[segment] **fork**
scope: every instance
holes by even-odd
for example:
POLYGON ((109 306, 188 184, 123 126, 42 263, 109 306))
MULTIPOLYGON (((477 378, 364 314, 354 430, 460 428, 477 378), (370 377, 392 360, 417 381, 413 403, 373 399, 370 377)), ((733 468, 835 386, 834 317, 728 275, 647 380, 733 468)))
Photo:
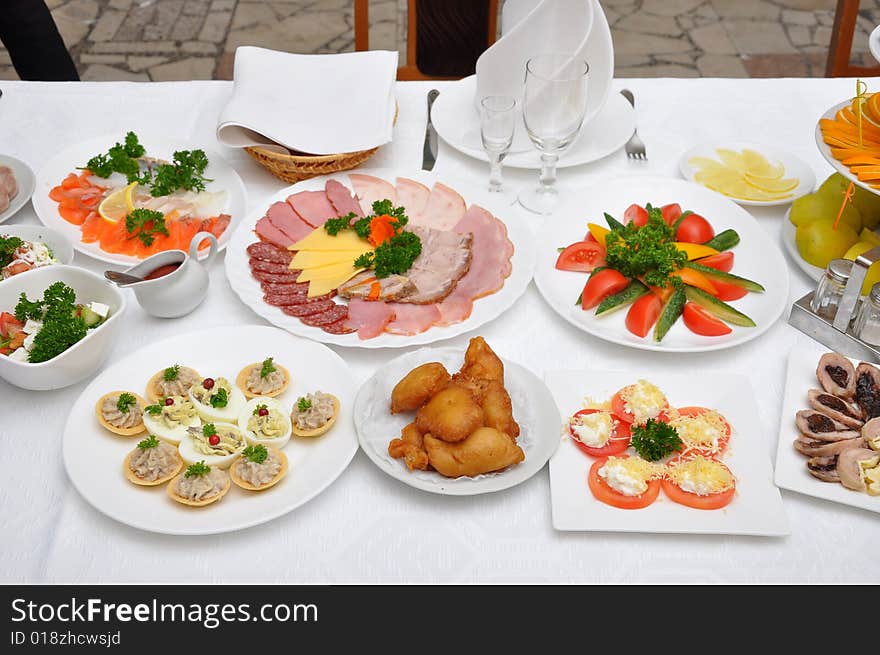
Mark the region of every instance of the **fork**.
MULTIPOLYGON (((631 137, 624 147, 628 158, 646 161, 647 159, 645 144, 638 135, 635 129, 631 137)), ((622 89, 621 93, 635 109, 634 97, 632 92, 628 89, 622 89)))

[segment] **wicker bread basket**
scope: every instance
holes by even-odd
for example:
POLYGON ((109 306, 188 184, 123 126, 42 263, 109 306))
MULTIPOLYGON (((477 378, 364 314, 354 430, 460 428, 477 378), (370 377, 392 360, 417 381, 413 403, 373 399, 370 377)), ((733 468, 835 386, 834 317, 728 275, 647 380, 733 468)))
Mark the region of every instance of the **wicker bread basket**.
MULTIPOLYGON (((352 169, 361 165, 377 151, 378 147, 360 151, 327 155, 294 154, 288 155, 257 146, 245 147, 249 155, 276 177, 288 183, 293 183, 313 177, 352 169)), ((394 120, 395 125, 398 115, 399 108, 396 104, 394 120)))

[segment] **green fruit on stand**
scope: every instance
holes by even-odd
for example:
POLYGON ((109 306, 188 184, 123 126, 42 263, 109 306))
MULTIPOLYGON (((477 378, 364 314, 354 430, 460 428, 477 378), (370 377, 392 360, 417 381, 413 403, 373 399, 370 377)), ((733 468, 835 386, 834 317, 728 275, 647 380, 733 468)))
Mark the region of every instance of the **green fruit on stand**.
MULTIPOLYGON (((869 268, 862 286, 861 294, 864 295, 868 294, 875 283, 880 282, 880 262, 874 264, 869 268)), ((867 243, 860 241, 849 248, 842 258, 853 261, 860 255, 877 246, 879 244, 867 243)))
POLYGON ((806 261, 813 265, 824 269, 832 259, 840 258, 855 244, 859 241, 858 233, 848 225, 841 222, 835 230, 833 218, 824 220, 819 219, 798 225, 796 232, 796 244, 801 257, 806 261))
POLYGON ((861 243, 862 242, 876 246, 880 246, 880 236, 875 232, 867 227, 866 227, 861 230, 859 237, 861 243))
POLYGON ((815 193, 820 195, 824 195, 830 198, 836 198, 842 201, 843 195, 849 187, 850 181, 839 173, 835 172, 826 179, 815 193))
POLYGON ((857 208, 862 218, 864 226, 873 229, 880 225, 880 195, 879 195, 855 184, 855 190, 852 201, 854 206, 857 208))
MULTIPOLYGON (((828 193, 817 192, 797 199, 793 202, 789 217, 792 223, 799 226, 818 220, 834 221, 838 215, 842 201, 842 197, 836 198, 828 193)), ((844 209, 841 218, 841 224, 845 224, 857 234, 862 228, 862 220, 858 210, 849 202, 844 209)))

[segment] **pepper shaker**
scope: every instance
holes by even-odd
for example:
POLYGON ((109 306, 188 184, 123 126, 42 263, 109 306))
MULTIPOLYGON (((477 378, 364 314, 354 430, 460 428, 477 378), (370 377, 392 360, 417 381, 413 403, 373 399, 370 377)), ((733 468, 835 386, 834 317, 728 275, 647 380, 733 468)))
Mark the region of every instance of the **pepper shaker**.
POLYGON ((845 259, 834 259, 828 265, 822 278, 819 283, 811 301, 810 307, 815 314, 831 322, 834 320, 848 280, 852 271, 853 262, 845 259))

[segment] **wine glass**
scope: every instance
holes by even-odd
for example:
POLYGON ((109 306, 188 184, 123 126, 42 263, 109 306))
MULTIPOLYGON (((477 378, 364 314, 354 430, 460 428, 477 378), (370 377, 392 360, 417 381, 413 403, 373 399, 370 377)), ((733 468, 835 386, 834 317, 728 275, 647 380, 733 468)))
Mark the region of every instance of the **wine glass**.
POLYGON ((516 117, 515 107, 517 103, 513 97, 491 95, 482 98, 480 112, 481 135, 483 147, 489 158, 490 166, 489 191, 499 193, 503 191, 502 176, 502 166, 503 159, 512 144, 516 117))
POLYGON ((585 116, 587 103, 587 80, 589 67, 586 61, 563 54, 548 54, 534 57, 527 61, 523 105, 523 118, 529 138, 541 153, 542 164, 538 187, 523 190, 519 196, 520 203, 528 210, 541 214, 552 214, 558 203, 558 191, 556 187, 556 168, 559 156, 575 139, 579 132, 585 116))

